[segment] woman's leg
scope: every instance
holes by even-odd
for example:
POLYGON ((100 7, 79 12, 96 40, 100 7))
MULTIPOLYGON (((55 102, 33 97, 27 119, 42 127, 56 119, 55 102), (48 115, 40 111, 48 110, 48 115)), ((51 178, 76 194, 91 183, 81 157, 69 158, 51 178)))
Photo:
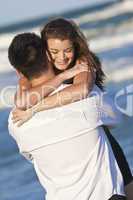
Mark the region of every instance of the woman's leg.
POLYGON ((111 131, 107 128, 109 127, 103 126, 103 128, 109 141, 111 146, 117 162, 123 177, 125 187, 125 191, 127 196, 127 200, 133 200, 133 177, 127 161, 123 151, 119 144, 118 143, 115 139, 110 132, 111 131))
POLYGON ((108 200, 126 200, 128 199, 124 196, 118 195, 114 195, 108 200))

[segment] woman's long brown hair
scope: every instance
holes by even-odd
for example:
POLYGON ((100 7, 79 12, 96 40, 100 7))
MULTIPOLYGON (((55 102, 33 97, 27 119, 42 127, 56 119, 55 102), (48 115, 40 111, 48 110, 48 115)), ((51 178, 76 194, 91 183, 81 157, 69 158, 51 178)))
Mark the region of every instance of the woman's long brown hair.
POLYGON ((105 77, 105 75, 102 69, 100 60, 99 59, 89 48, 85 37, 78 27, 73 21, 67 20, 63 18, 58 18, 50 21, 45 25, 41 32, 41 37, 45 48, 48 50, 47 45, 48 38, 49 39, 54 38, 62 40, 64 40, 68 39, 73 43, 74 47, 75 57, 74 61, 70 67, 72 67, 78 59, 79 60, 85 59, 88 63, 89 68, 91 71, 96 73, 96 78, 95 83, 99 88, 103 89, 103 85, 105 77))

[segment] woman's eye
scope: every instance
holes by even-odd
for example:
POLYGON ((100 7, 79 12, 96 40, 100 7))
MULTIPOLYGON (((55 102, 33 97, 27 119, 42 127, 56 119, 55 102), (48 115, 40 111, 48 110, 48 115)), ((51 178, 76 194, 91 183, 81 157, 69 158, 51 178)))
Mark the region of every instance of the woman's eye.
POLYGON ((55 54, 59 53, 57 52, 52 51, 49 53, 55 54))
POLYGON ((72 52, 73 49, 68 49, 64 52, 68 53, 72 52))

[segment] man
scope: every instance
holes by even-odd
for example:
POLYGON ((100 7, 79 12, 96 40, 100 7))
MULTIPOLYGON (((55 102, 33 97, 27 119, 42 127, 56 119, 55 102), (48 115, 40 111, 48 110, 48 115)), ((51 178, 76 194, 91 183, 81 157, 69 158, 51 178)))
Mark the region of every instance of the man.
MULTIPOLYGON (((101 125, 103 125, 103 121, 109 125, 115 123, 116 119, 114 115, 109 116, 107 108, 110 109, 110 106, 106 107, 105 113, 102 110, 96 95, 89 98, 57 108, 52 109, 38 113, 31 119, 21 127, 17 127, 12 121, 12 112, 9 117, 9 131, 16 141, 22 154, 23 154, 33 162, 35 169, 41 183, 46 189, 47 193, 46 198, 48 200, 73 200, 93 200, 124 199, 124 195, 123 180, 118 166, 110 146, 105 135, 101 125)), ((30 80, 31 86, 33 88, 45 81, 46 82, 55 76, 52 69, 48 67, 47 70, 44 66, 44 53, 40 38, 33 34, 21 34, 13 41, 15 48, 11 57, 11 48, 9 48, 9 58, 20 74, 25 76, 30 80)), ((94 90, 95 93, 98 90, 94 90)))

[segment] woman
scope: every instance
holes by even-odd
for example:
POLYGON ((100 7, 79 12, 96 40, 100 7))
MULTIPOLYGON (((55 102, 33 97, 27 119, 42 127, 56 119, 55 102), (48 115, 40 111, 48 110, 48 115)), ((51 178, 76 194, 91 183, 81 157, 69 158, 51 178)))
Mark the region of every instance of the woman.
MULTIPOLYGON (((72 67, 78 62, 87 63, 89 68, 89 72, 84 72, 76 76, 73 80, 69 81, 69 83, 74 83, 63 90, 62 90, 60 94, 62 99, 62 103, 63 105, 71 102, 73 99, 78 100, 85 97, 91 89, 93 85, 94 79, 96 84, 96 85, 103 89, 103 82, 104 74, 101 69, 101 65, 97 57, 89 50, 85 39, 76 26, 72 23, 64 19, 56 19, 48 23, 41 32, 42 38, 44 45, 47 49, 49 60, 54 69, 56 74, 59 74, 60 72, 72 67), (66 91, 72 94, 70 99, 66 101, 66 99, 64 100, 63 92, 65 93, 66 91), (80 95, 75 94, 77 90, 80 95), (85 88, 85 90, 82 89, 85 88)), ((123 161, 119 159, 118 163, 121 170, 126 167, 127 174, 124 174, 125 185, 127 185, 131 182, 132 178, 129 168, 125 162, 125 158, 123 161), (124 162, 124 167, 123 165, 124 162)), ((47 108, 38 104, 35 111, 40 111, 40 110, 52 108, 52 102, 49 106, 49 101, 49 97, 44 99, 47 104, 47 108)), ((14 112, 15 120, 21 119, 21 111, 14 112)), ((115 154, 122 153, 121 149, 117 149, 117 151, 115 146, 115 154)), ((118 147, 118 146, 112 137, 109 141, 114 144, 118 147)), ((36 100, 34 99, 31 104, 35 104, 36 100)), ((55 97, 51 97, 54 99, 50 100, 54 102, 55 97)), ((59 106, 58 102, 57 105, 53 106, 59 106)), ((53 87, 55 87, 54 85, 53 83, 53 87)), ((118 161, 118 154, 117 159, 118 161)), ((23 120, 23 115, 22 118, 23 120)), ((123 159, 123 154, 122 157, 123 159)))

